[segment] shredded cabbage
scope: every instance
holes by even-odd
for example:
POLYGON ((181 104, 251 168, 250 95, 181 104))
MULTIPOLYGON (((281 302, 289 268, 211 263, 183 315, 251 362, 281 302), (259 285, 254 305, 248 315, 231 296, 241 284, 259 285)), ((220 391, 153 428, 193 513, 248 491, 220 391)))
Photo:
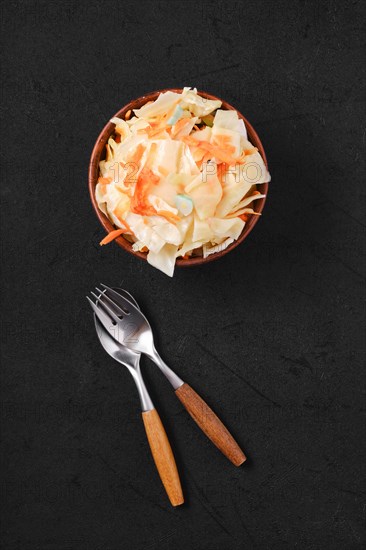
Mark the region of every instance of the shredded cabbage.
POLYGON ((147 252, 148 262, 168 275, 173 276, 176 258, 199 255, 205 257, 223 250, 240 236, 248 216, 257 214, 253 209, 253 202, 265 196, 257 190, 257 185, 271 180, 259 151, 248 140, 246 126, 235 110, 221 110, 221 101, 202 98, 195 89, 185 88, 182 93, 164 92, 154 101, 134 110, 134 116, 127 121, 116 117, 110 119, 115 126, 115 134, 109 138, 106 148, 106 159, 100 162, 100 176, 94 193, 99 207, 133 244, 133 251, 147 252))

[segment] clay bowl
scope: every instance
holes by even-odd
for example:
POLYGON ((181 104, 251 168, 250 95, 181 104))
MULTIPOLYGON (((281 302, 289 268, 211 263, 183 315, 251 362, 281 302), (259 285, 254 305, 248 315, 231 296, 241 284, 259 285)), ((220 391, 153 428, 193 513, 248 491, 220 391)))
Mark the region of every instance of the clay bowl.
MULTIPOLYGON (((94 146, 91 156, 88 175, 89 179, 89 190, 92 204, 99 220, 107 233, 115 229, 114 225, 111 222, 99 209, 95 197, 95 189, 99 174, 99 162, 105 158, 105 147, 109 138, 114 132, 115 125, 108 122, 101 132, 94 146)), ((185 267, 201 265, 216 260, 227 254, 245 240, 261 216, 252 215, 247 222, 239 238, 230 245, 224 250, 211 255, 206 258, 200 257, 193 257, 189 259, 184 259, 180 258, 176 260, 176 265, 180 267, 185 267)), ((146 102, 156 100, 159 94, 169 90, 159 90, 148 94, 132 101, 119 110, 114 116, 124 119, 126 114, 130 110, 137 109, 143 106, 146 102)), ((239 118, 243 119, 247 130, 249 140, 259 151, 268 169, 265 152, 261 142, 256 132, 252 126, 244 116, 237 110, 239 118)), ((119 246, 128 252, 146 261, 147 253, 133 251, 131 243, 122 236, 114 240, 119 246)), ((222 101, 222 109, 231 110, 235 110, 233 106, 217 97, 206 92, 198 91, 199 95, 208 99, 222 101)), ((262 212, 266 199, 265 197, 254 202, 254 210, 258 212, 262 212)), ((261 193, 268 195, 268 183, 260 184, 261 193)), ((169 89, 170 91, 181 93, 183 89, 169 89)))

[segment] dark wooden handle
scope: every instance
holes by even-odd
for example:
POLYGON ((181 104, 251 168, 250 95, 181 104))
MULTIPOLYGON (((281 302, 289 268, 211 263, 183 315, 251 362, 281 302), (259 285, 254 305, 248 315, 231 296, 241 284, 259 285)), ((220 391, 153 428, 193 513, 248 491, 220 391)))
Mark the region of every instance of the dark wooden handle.
POLYGON ((160 477, 170 501, 173 506, 178 506, 184 503, 184 499, 179 476, 173 453, 166 433, 157 411, 154 409, 142 413, 143 422, 154 461, 160 477))
POLYGON ((224 425, 212 410, 196 392, 186 383, 185 383, 175 391, 177 396, 196 423, 207 436, 216 446, 234 465, 239 466, 247 459, 242 450, 224 425))

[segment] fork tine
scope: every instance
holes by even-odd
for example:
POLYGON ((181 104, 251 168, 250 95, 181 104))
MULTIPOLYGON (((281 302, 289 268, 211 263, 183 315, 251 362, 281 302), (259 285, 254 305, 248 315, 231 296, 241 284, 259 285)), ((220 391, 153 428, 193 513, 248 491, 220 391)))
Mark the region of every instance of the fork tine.
POLYGON ((104 298, 111 304, 114 309, 117 316, 119 315, 123 317, 124 313, 123 309, 110 298, 105 291, 100 290, 97 286, 96 288, 97 292, 101 293, 98 299, 102 304, 104 298))
MULTIPOLYGON (((133 309, 137 309, 136 306, 135 306, 124 297, 113 289, 102 283, 100 283, 101 285, 107 292, 111 294, 117 303, 121 304, 121 308, 122 307, 128 308, 129 307, 133 309)), ((129 313, 127 308, 127 311, 123 310, 124 312, 125 313, 129 313)))
POLYGON ((119 318, 115 313, 110 307, 108 304, 101 300, 99 298, 93 291, 91 291, 91 295, 96 299, 96 303, 99 303, 101 307, 105 309, 108 314, 112 319, 114 322, 118 322, 119 320, 119 318))
POLYGON ((110 330, 112 321, 102 309, 97 307, 95 303, 87 296, 86 297, 90 304, 95 314, 98 318, 106 330, 108 331, 110 330))

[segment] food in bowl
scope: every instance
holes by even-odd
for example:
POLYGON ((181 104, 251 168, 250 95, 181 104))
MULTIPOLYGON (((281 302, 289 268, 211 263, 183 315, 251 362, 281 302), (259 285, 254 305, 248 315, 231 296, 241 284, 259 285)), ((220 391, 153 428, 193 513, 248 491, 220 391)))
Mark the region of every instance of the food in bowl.
POLYGON ((126 114, 125 119, 115 117, 110 120, 115 126, 114 134, 109 138, 106 147, 106 158, 99 163, 100 175, 95 190, 95 196, 99 209, 108 217, 115 227, 100 243, 107 244, 121 235, 132 243, 132 250, 146 253, 148 262, 168 275, 173 276, 176 258, 187 259, 198 256, 206 257, 224 250, 240 236, 250 216, 261 215, 253 209, 253 202, 266 196, 256 187, 271 180, 259 151, 248 140, 245 124, 235 110, 221 110, 221 100, 207 99, 199 95, 196 89, 184 88, 181 93, 169 91, 160 94, 156 100, 126 114))

